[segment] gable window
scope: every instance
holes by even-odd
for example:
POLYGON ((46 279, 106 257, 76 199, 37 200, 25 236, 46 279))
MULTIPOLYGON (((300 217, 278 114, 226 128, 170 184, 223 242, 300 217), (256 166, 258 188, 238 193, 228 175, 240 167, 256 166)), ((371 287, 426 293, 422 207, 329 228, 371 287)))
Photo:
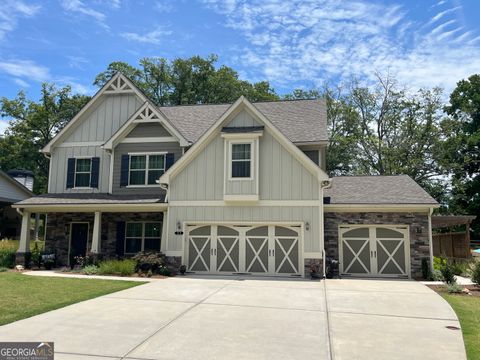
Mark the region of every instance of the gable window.
POLYGON ((231 178, 251 178, 251 167, 252 163, 251 156, 251 143, 231 143, 231 178))
POLYGON ((82 187, 90 187, 91 171, 92 169, 91 158, 76 158, 75 167, 75 188, 82 187))
POLYGON ((125 243, 125 254, 134 254, 143 251, 147 252, 150 251, 160 251, 162 222, 126 222, 125 243))
POLYGON ((156 182, 165 171, 165 154, 147 154, 137 155, 133 154, 130 156, 129 173, 129 185, 156 185, 156 182))

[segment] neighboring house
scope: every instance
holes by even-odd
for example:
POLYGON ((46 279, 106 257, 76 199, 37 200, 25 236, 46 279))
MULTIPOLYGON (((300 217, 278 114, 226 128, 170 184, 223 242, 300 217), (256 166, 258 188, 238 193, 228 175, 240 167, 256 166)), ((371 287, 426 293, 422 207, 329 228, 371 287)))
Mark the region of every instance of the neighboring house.
MULTIPOLYGON (((27 199, 33 196, 32 191, 6 173, 0 170, 0 239, 7 238, 14 239, 18 239, 20 235, 20 228, 21 218, 18 212, 10 206, 19 201, 27 199)), ((30 172, 21 171, 21 173, 25 174, 30 172)), ((18 176, 18 171, 14 173, 18 176)), ((33 176, 29 177, 33 179, 33 176)))
MULTIPOLYGON (((49 193, 16 203, 27 218, 31 212, 48 213, 46 248, 56 252, 60 264, 69 264, 74 256, 90 252, 113 256, 128 256, 141 251, 160 250, 177 266, 185 263, 188 271, 213 274, 247 273, 251 274, 305 276, 311 264, 322 265, 325 254, 340 260, 340 273, 355 275, 409 277, 421 275, 421 259, 431 257, 431 236, 430 215, 438 203, 407 176, 379 177, 329 177, 325 171, 325 155, 328 142, 325 100, 306 100, 251 103, 242 96, 234 104, 156 107, 124 75, 116 74, 43 150, 50 159, 49 193)), ((19 261, 28 249, 28 233, 24 231, 19 250, 19 261)))

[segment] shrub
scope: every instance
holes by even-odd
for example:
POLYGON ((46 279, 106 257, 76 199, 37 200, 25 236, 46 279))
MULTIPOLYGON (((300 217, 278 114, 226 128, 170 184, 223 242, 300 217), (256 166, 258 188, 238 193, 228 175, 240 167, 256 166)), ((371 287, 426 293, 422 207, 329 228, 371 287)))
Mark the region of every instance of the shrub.
POLYGON ((167 277, 172 275, 172 273, 170 269, 166 266, 163 266, 159 268, 158 273, 158 274, 163 276, 167 276, 167 277))
POLYGON ((444 279, 441 271, 437 269, 434 269, 431 275, 431 279, 434 281, 442 281, 443 283, 444 279))
POLYGON ((16 251, 14 248, 4 247, 5 248, 0 248, 0 267, 13 268, 15 267, 16 261, 16 251))
POLYGON ((466 272, 467 266, 465 262, 454 262, 450 264, 454 275, 460 276, 466 272))
POLYGON ((447 260, 444 258, 438 257, 434 257, 433 261, 434 267, 434 269, 439 270, 441 270, 443 266, 447 264, 447 260))
POLYGON ((98 274, 99 270, 99 268, 95 265, 86 265, 82 270, 85 275, 93 275, 98 274))
POLYGON ((35 241, 34 246, 31 252, 31 260, 33 264, 34 265, 38 268, 40 268, 41 267, 42 259, 41 253, 38 247, 37 241, 36 243, 35 241))
POLYGON ((477 262, 474 267, 472 273, 471 279, 475 284, 480 285, 480 262, 477 262))
POLYGON ((8 268, 4 267, 0 267, 0 272, 4 272, 8 271, 8 268))
POLYGON ((430 269, 429 263, 427 258, 422 258, 421 264, 422 274, 423 279, 427 280, 431 280, 432 279, 432 275, 430 269))
POLYGON ((100 274, 117 275, 124 276, 128 276, 132 275, 135 271, 136 265, 136 261, 131 259, 127 259, 123 260, 107 260, 99 263, 99 267, 98 272, 100 274))
POLYGON ((440 270, 444 279, 444 281, 448 284, 452 284, 456 282, 455 274, 454 273, 453 268, 450 264, 446 263, 445 264, 440 270))
POLYGON ((463 291, 463 287, 455 282, 447 285, 447 291, 450 293, 461 293, 463 291))
POLYGON ((140 272, 147 273, 150 271, 155 274, 160 274, 160 271, 165 271, 161 269, 164 268, 166 263, 165 259, 165 255, 160 252, 142 252, 137 254, 132 258, 136 263, 136 270, 140 272))

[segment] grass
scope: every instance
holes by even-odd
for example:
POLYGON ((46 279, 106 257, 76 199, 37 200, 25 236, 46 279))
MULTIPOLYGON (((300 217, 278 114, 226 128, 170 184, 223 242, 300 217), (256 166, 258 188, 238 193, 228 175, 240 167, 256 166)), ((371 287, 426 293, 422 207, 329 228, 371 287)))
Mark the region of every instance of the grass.
POLYGON ((0 325, 2 325, 72 304, 125 289, 142 284, 141 282, 89 279, 59 278, 30 276, 12 272, 1 272, 0 277, 0 325))
POLYGON ((451 294, 443 293, 441 295, 448 301, 456 313, 460 321, 468 359, 471 360, 480 360, 480 297, 476 296, 455 295, 451 294))

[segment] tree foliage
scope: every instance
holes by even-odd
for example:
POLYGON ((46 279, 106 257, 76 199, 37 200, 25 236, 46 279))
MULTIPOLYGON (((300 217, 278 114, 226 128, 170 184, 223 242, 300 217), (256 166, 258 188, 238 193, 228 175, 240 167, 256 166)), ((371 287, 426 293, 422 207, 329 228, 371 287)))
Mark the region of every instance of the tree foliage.
POLYGON ((450 96, 450 103, 444 110, 451 116, 441 124, 450 135, 446 140, 444 146, 445 147, 443 165, 452 175, 452 195, 450 199, 450 208, 452 212, 463 214, 473 214, 477 216, 472 225, 475 239, 480 237, 480 131, 480 74, 470 76, 467 80, 461 80, 450 96))
POLYGON ((278 100, 279 98, 268 82, 264 81, 253 83, 239 79, 238 73, 230 67, 225 66, 215 67, 218 59, 214 54, 204 58, 197 56, 184 59, 178 57, 172 61, 162 58, 143 58, 140 62, 138 68, 123 62, 112 62, 105 71, 96 76, 94 84, 102 87, 118 70, 130 78, 144 93, 158 105, 213 104, 235 102, 242 94, 251 101, 261 101, 278 100))
POLYGON ((19 169, 25 169, 33 171, 35 176, 34 192, 46 192, 49 163, 47 159, 39 152, 68 122, 88 101, 90 97, 79 95, 72 95, 70 87, 58 89, 52 84, 46 84, 42 84, 40 101, 36 102, 27 99, 22 91, 18 93, 17 97, 11 100, 3 97, 0 101, 0 115, 11 120, 4 136, 0 138, 0 162, 2 170, 19 169))

